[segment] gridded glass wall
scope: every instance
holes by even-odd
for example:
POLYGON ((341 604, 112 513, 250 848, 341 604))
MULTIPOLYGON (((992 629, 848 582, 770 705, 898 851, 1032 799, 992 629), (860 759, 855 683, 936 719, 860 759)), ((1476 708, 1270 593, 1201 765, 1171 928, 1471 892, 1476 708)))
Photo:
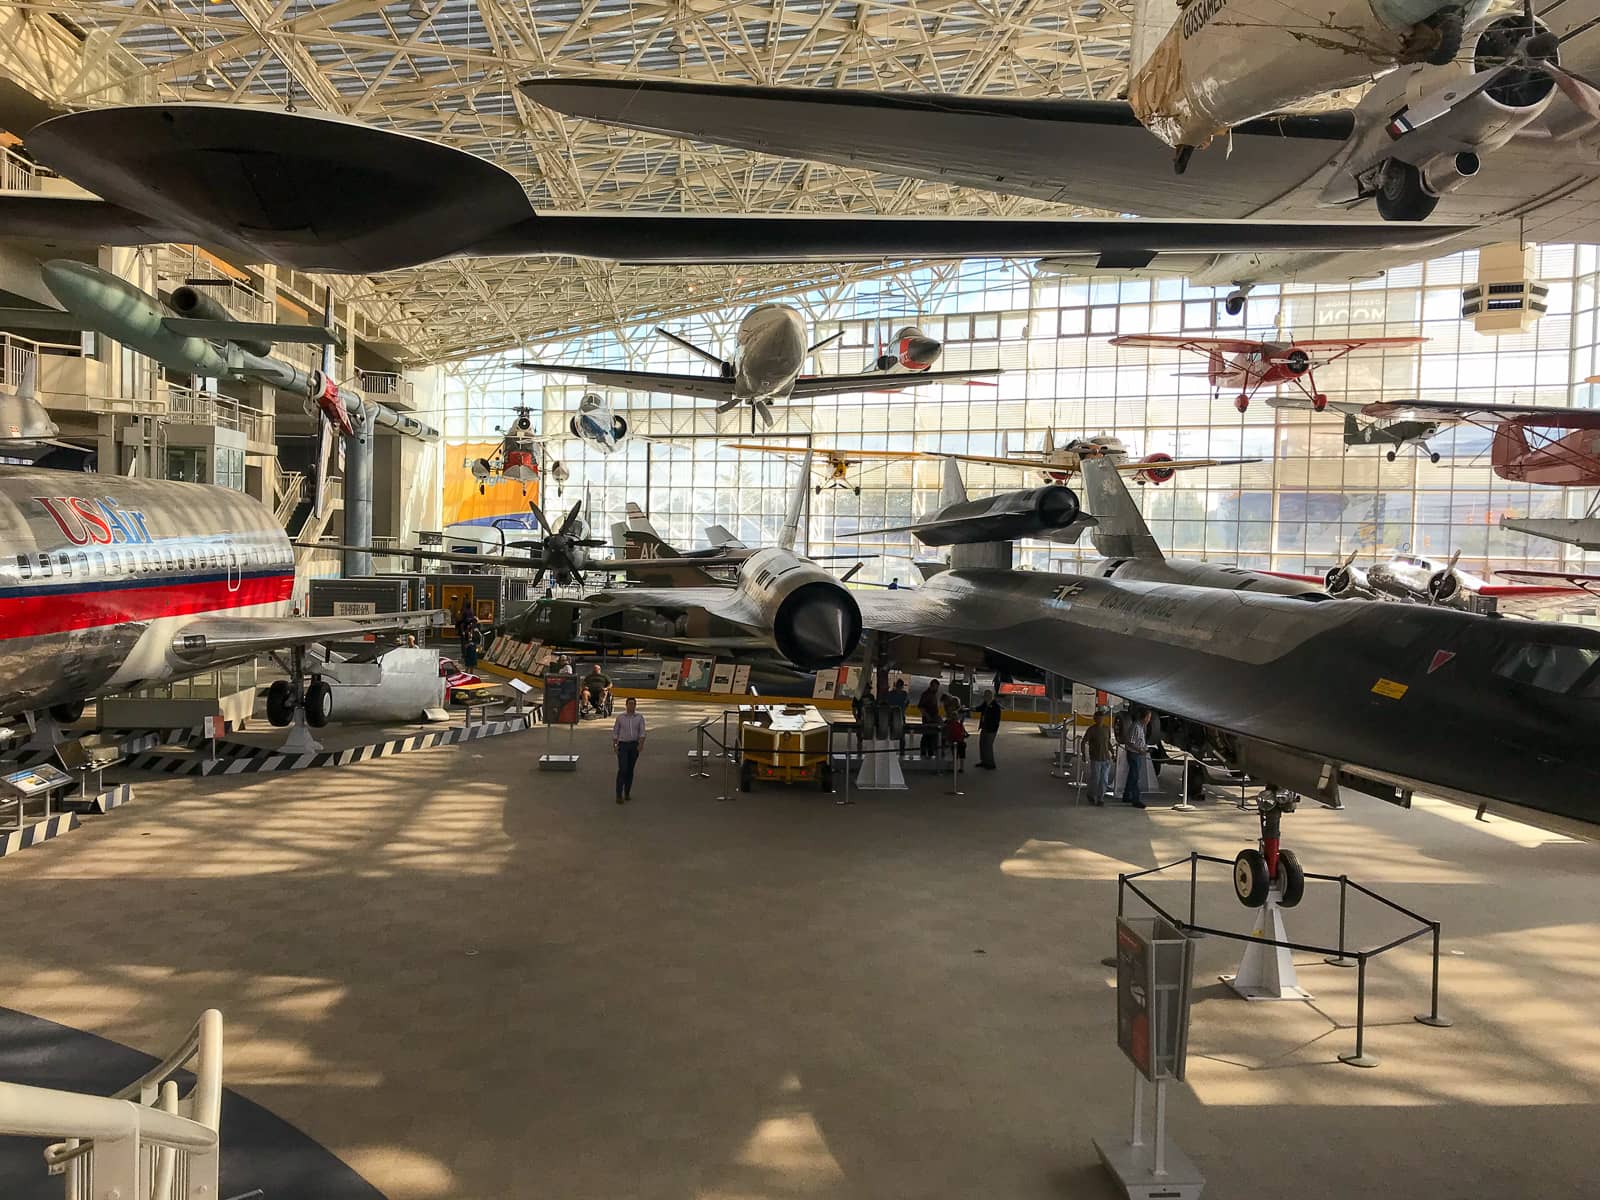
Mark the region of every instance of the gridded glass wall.
MULTIPOLYGON (((780 407, 774 430, 753 429, 748 408, 718 416, 708 401, 640 393, 608 393, 635 435, 612 457, 561 434, 586 387, 577 377, 517 371, 516 358, 704 374, 711 366, 646 327, 609 337, 528 347, 526 354, 462 365, 447 384, 446 436, 453 440, 488 440, 524 400, 536 410, 572 480, 546 507, 573 503, 588 487, 600 527, 621 517, 627 500, 642 505, 670 541, 704 545, 704 525, 720 522, 751 544, 775 538, 799 467, 795 458, 727 448, 734 439, 779 445, 1000 454, 1096 433, 1116 434, 1137 454, 1257 458, 1247 465, 1186 472, 1167 484, 1136 489, 1156 536, 1171 553, 1291 572, 1318 572, 1353 550, 1364 560, 1400 549, 1444 558, 1459 549, 1466 570, 1556 565, 1566 548, 1498 528, 1499 517, 1582 515, 1593 493, 1508 483, 1489 469, 1490 431, 1469 424, 1445 429, 1428 442, 1439 464, 1405 448, 1389 463, 1382 447, 1344 447, 1342 413, 1312 414, 1292 389, 1260 391, 1242 416, 1234 407, 1236 392, 1211 388, 1203 359, 1180 352, 1112 347, 1116 334, 1225 332, 1266 339, 1423 336, 1425 344, 1362 353, 1317 371, 1317 385, 1334 403, 1417 398, 1472 403, 1595 404, 1594 389, 1577 381, 1600 370, 1596 251, 1568 246, 1542 249, 1538 275, 1550 285, 1550 312, 1526 335, 1482 336, 1460 318, 1461 287, 1476 277, 1476 254, 1456 255, 1353 286, 1312 285, 1257 288, 1238 317, 1225 313, 1224 290, 1193 287, 1180 280, 1089 280, 1048 275, 1031 263, 990 260, 916 270, 796 300, 819 340, 843 332, 812 358, 816 372, 864 371, 901 326, 914 323, 946 343, 940 369, 1002 368, 995 379, 826 398, 780 407)), ((936 504, 942 467, 938 461, 908 460, 849 469, 849 488, 829 489, 819 469, 808 492, 811 549, 820 553, 872 552, 861 578, 912 578, 912 557, 933 558, 903 535, 861 542, 847 535, 857 528, 904 523, 936 504)), ((731 356, 741 311, 671 323, 667 328, 714 353, 731 356)), ((963 471, 972 492, 1035 486, 1039 476, 976 464, 963 471)), ((1087 549, 1026 542, 1018 558, 1027 567, 1067 566, 1087 549)))

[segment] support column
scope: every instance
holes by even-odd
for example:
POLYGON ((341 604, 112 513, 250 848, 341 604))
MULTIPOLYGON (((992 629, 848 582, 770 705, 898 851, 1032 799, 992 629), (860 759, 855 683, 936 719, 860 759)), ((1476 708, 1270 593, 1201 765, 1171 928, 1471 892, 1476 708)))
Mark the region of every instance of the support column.
MULTIPOLYGON (((376 412, 375 405, 363 403, 352 415, 356 433, 345 440, 344 497, 344 540, 348 545, 361 546, 371 545, 372 531, 373 446, 376 412)), ((344 551, 343 556, 343 574, 347 577, 367 577, 373 574, 371 554, 360 551, 344 551)))

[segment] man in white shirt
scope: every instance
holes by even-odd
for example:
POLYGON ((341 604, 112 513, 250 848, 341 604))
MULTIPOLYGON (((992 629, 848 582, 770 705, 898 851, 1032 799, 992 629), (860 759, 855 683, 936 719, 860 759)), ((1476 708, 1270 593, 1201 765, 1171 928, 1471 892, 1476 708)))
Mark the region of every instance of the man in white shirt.
POLYGON ((613 728, 613 742, 618 761, 618 769, 616 787, 616 803, 620 805, 631 799, 631 788, 636 764, 646 738, 645 718, 637 710, 637 699, 630 696, 626 701, 624 712, 616 716, 613 728))

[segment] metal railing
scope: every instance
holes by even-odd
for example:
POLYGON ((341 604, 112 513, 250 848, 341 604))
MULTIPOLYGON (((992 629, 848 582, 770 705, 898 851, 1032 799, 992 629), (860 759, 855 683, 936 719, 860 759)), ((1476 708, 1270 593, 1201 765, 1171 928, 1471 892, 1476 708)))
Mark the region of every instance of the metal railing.
POLYGON ((104 1197, 148 1197, 152 1200, 213 1200, 217 1195, 220 1153, 219 1125, 222 1088, 223 1029, 221 1013, 206 1010, 178 1048, 150 1071, 110 1097, 0 1082, 0 1135, 62 1139, 44 1149, 47 1172, 63 1177, 65 1200, 99 1200, 104 1197), (192 1061, 194 1079, 191 1091, 182 1096, 176 1075, 192 1061))
POLYGON ((358 390, 368 396, 386 398, 389 403, 408 408, 415 405, 415 388, 412 381, 397 373, 387 372, 368 372, 357 369, 355 382, 358 390))
POLYGON ((220 272, 214 263, 201 255, 191 246, 168 245, 161 248, 156 259, 156 275, 165 283, 175 286, 192 279, 205 280, 199 287, 219 303, 237 320, 252 322, 273 322, 273 309, 264 296, 254 288, 220 272))
POLYGON ((1197 895, 1198 863, 1203 862, 1219 864, 1232 871, 1235 861, 1193 851, 1185 858, 1137 872, 1119 874, 1117 916, 1124 916, 1125 894, 1132 891, 1145 905, 1187 935, 1205 935, 1319 955, 1330 965, 1349 967, 1353 961, 1358 971, 1355 1046, 1353 1054, 1339 1056, 1341 1061, 1359 1066, 1376 1065, 1376 1061, 1365 1054, 1367 961, 1430 933, 1432 940, 1432 971, 1429 1013, 1415 1016, 1417 1023, 1444 1028, 1452 1023, 1439 1013, 1440 923, 1423 916, 1344 876, 1304 872, 1304 879, 1339 884, 1338 946, 1332 947, 1268 938, 1197 924, 1197 895), (1417 923, 1417 929, 1375 947, 1357 950, 1347 946, 1347 897, 1352 890, 1417 923), (1176 916, 1157 903, 1132 880, 1163 873, 1186 862, 1190 865, 1188 921, 1176 916))
POLYGON ((32 191, 41 190, 41 169, 9 148, 0 147, 0 187, 8 191, 32 191))
POLYGON ((244 433, 248 441, 265 444, 273 442, 275 415, 223 395, 179 385, 168 385, 168 413, 175 422, 186 424, 211 425, 244 433))

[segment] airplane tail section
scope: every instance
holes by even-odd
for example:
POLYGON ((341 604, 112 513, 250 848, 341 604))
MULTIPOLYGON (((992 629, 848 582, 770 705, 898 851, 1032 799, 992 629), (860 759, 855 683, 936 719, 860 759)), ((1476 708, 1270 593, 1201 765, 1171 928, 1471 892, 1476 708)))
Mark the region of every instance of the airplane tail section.
POLYGON ((724 526, 720 524, 711 524, 705 531, 710 545, 718 549, 727 550, 740 550, 749 548, 742 541, 724 526))
POLYGON ((1345 446, 1361 446, 1367 444, 1366 432, 1354 415, 1347 413, 1344 418, 1343 442, 1345 446))
POLYGON ((800 524, 809 490, 812 468, 813 452, 808 448, 801 463, 798 476, 778 542, 780 548, 793 551, 796 545, 800 524))
POLYGON ((15 441, 33 442, 53 439, 59 435, 59 428, 37 399, 37 355, 28 355, 23 358, 17 388, 10 394, 0 393, 0 442, 15 441))
POLYGON ((967 500, 968 496, 961 473, 959 461, 954 458, 945 458, 944 463, 940 501, 940 507, 967 500))
MULTIPOLYGON (((1013 544, 1009 541, 991 541, 952 544, 949 563, 951 569, 1009 569, 1013 564, 1013 544)), ((968 494, 961 473, 959 461, 953 458, 945 458, 939 505, 940 509, 968 500, 968 494)), ((915 564, 921 570, 921 564, 915 564)))
POLYGON ((1164 555, 1148 527, 1122 476, 1111 459, 1102 455, 1083 458, 1081 469, 1085 492, 1085 506, 1096 519, 1091 535, 1096 551, 1105 558, 1130 558, 1163 559, 1164 555))

